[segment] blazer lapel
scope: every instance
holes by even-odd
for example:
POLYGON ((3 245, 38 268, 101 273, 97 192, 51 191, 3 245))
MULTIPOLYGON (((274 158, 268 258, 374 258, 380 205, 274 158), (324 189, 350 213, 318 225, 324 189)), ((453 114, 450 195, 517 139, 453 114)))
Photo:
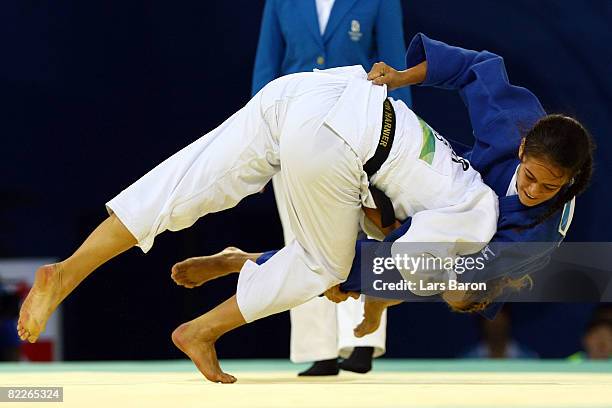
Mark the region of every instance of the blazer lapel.
MULTIPOLYGON (((348 11, 353 7, 357 0, 335 0, 330 15, 329 20, 324 33, 323 37, 323 41, 327 42, 331 37, 348 11)), ((316 14, 316 8, 315 11, 316 14)))
POLYGON ((319 45, 323 47, 323 40, 321 35, 320 30, 316 8, 316 4, 315 0, 301 0, 294 3, 298 11, 304 20, 308 29, 314 37, 319 45))

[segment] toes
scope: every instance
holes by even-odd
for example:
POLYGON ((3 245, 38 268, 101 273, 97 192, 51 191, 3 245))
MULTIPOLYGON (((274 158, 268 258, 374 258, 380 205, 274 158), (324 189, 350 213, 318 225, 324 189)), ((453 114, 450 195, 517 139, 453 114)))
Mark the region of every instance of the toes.
POLYGON ((180 272, 180 269, 179 264, 175 264, 171 269, 171 275, 173 279, 177 277, 180 272))
POLYGON ((354 329, 354 336, 360 338, 364 336, 368 333, 368 329, 367 327, 363 325, 360 325, 354 329))
POLYGON ((171 277, 171 278, 177 285, 184 286, 186 282, 183 275, 184 275, 177 265, 172 268, 171 277))
POLYGON ((178 276, 182 273, 183 273, 186 268, 187 268, 188 264, 189 261, 182 261, 178 263, 177 263, 171 268, 172 274, 172 276, 178 276))
POLYGON ((222 373, 218 375, 215 381, 215 382, 220 383, 228 384, 229 383, 233 383, 237 381, 237 379, 233 376, 228 374, 222 373))
POLYGON ((188 281, 175 279, 175 283, 179 286, 183 286, 183 287, 191 289, 191 288, 195 287, 195 283, 188 281))

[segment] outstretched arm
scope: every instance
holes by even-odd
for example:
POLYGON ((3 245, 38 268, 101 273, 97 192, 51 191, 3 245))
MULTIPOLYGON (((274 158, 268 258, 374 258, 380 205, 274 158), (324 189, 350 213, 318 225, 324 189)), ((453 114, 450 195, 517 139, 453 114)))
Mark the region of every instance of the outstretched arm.
POLYGON ((384 62, 375 63, 368 74, 368 80, 372 80, 374 84, 381 85, 387 85, 389 90, 391 90, 407 86, 420 84, 425 80, 427 72, 427 61, 423 61, 415 66, 407 69, 398 71, 384 62))
POLYGON ((519 128, 528 129, 541 117, 546 114, 536 96, 525 88, 510 84, 503 57, 487 51, 475 51, 453 46, 429 38, 423 34, 417 34, 410 43, 406 56, 407 70, 398 71, 384 63, 378 63, 373 66, 368 76, 375 84, 387 84, 391 89, 403 86, 417 84, 458 91, 468 110, 476 142, 470 161, 479 161, 479 167, 484 168, 490 160, 497 161, 501 158, 516 157, 522 135, 519 128))

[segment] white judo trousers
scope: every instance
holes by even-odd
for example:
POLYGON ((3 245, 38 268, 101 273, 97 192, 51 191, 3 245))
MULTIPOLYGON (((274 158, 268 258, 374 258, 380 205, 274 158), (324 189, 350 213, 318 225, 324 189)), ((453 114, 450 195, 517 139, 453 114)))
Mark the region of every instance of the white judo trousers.
MULTIPOLYGON (((360 338, 354 336, 353 329, 362 321, 364 312, 363 297, 359 299, 350 298, 343 302, 336 304, 323 296, 314 298, 290 310, 291 327, 290 346, 290 358, 292 362, 297 363, 325 360, 341 357, 346 358, 350 355, 355 347, 374 347, 374 357, 382 356, 386 350, 386 322, 387 310, 384 311, 379 328, 374 332, 360 338)), ((284 185, 279 175, 275 175, 272 179, 277 206, 283 230, 285 244, 290 243, 294 238, 291 228, 284 197, 284 185)))
MULTIPOLYGON (((150 249, 157 235, 167 230, 176 231, 193 225, 201 216, 233 207, 243 198, 261 190, 274 174, 280 171, 290 226, 296 238, 260 266, 248 260, 240 270, 236 296, 239 309, 247 322, 296 307, 346 279, 353 261, 362 205, 376 207, 368 191, 369 180, 362 166, 374 153, 380 136, 385 88, 373 85, 365 79, 366 73, 361 67, 346 67, 318 73, 304 73, 285 76, 269 83, 243 108, 218 127, 167 159, 106 204, 109 213, 114 213, 132 234, 144 252, 150 249)), ((411 229, 394 244, 392 251, 403 242, 450 242, 438 256, 454 256, 462 254, 456 243, 474 242, 468 254, 483 248, 495 232, 497 220, 497 198, 473 169, 462 170, 451 158, 452 151, 442 139, 422 129, 415 115, 402 102, 393 102, 397 117, 396 137, 388 159, 371 181, 389 197, 399 218, 412 217, 411 229)))
MULTIPOLYGON (((190 226, 203 215, 233 207, 245 196, 260 191, 276 172, 280 172, 284 188, 288 216, 295 239, 262 265, 248 261, 240 272, 237 290, 238 306, 247 322, 289 309, 305 302, 346 279, 353 259, 361 209, 361 196, 367 192, 367 176, 362 168, 362 161, 346 142, 325 125, 324 121, 351 80, 351 76, 309 73, 292 75, 275 80, 258 93, 248 104, 218 127, 170 157, 107 203, 107 209, 116 215, 134 236, 144 252, 150 249, 156 236, 166 230, 176 231, 190 226)), ((382 115, 377 112, 377 123, 382 115)))

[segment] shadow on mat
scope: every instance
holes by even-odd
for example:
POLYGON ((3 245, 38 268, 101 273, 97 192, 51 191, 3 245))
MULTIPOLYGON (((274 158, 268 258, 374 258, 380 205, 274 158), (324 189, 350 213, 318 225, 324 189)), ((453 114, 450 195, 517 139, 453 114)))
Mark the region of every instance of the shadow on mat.
MULTIPOLYGON (((359 384, 368 385, 463 385, 496 386, 503 386, 512 385, 516 386, 553 385, 567 385, 567 383, 560 382, 526 381, 505 381, 495 380, 491 381, 441 380, 440 381, 405 379, 407 380, 393 379, 385 378, 387 379, 348 378, 336 377, 332 376, 325 378, 298 378, 276 377, 268 377, 262 378, 237 375, 238 380, 236 384, 301 384, 316 384, 353 385, 359 384)), ((195 379, 190 379, 185 382, 200 382, 203 380, 195 379)))
MULTIPOLYGON (((356 378, 347 378, 331 377, 323 379, 324 378, 304 378, 272 377, 259 378, 255 377, 250 377, 247 375, 241 375, 239 374, 235 376, 238 378, 237 384, 335 384, 339 385, 344 384, 387 384, 383 381, 369 381, 356 378)), ((198 382, 202 380, 192 379, 187 382, 198 382)))

